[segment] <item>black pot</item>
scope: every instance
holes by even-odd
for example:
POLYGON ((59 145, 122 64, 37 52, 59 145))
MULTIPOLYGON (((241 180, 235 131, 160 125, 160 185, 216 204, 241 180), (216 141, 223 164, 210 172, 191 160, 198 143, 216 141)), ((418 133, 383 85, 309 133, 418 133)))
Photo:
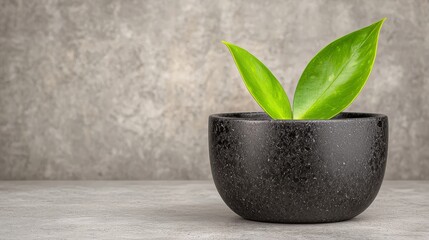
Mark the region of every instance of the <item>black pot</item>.
POLYGON ((341 221, 353 218, 364 211, 375 198, 382 183, 386 165, 388 142, 388 119, 386 115, 345 112, 330 120, 273 120, 263 113, 237 113, 217 114, 209 116, 209 150, 212 174, 217 189, 225 203, 236 213, 245 219, 269 222, 298 223, 316 223, 341 221))

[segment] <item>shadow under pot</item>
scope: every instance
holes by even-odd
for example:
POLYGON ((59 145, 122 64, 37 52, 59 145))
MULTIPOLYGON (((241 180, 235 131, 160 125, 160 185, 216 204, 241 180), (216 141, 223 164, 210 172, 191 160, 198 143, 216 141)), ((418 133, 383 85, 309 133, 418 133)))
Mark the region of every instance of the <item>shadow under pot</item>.
POLYGON ((267 222, 294 223, 316 223, 341 221, 351 219, 364 211, 374 200, 382 183, 386 165, 388 142, 388 119, 386 115, 377 114, 345 112, 330 120, 272 120, 264 113, 235 113, 217 114, 209 116, 209 151, 212 175, 217 189, 224 202, 237 214, 246 219, 267 222))

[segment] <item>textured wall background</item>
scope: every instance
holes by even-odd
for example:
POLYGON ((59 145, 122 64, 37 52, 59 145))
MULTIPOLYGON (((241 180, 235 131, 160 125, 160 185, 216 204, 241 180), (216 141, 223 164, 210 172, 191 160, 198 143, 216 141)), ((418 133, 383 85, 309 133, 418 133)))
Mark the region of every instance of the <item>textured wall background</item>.
POLYGON ((291 98, 298 79, 306 64, 319 49, 336 38, 385 17, 389 17, 382 30, 377 60, 372 74, 364 90, 349 110, 386 113, 390 118, 390 144, 386 179, 429 179, 429 0, 381 1, 211 1, 160 1, 0 1, 0 179, 210 179, 207 145, 207 118, 210 113, 260 110, 245 88, 228 52, 219 40, 228 40, 247 48, 266 63, 280 80, 291 98))

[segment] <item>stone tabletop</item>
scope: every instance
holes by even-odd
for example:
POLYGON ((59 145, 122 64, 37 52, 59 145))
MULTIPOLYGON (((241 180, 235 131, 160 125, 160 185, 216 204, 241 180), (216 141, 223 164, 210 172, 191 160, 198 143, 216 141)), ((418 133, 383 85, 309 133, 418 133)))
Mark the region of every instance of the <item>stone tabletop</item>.
POLYGON ((221 199, 211 181, 176 181, 172 182, 160 181, 70 181, 66 182, 54 181, 2 181, 0 185, 0 239, 280 239, 429 239, 429 181, 385 181, 376 200, 365 212, 350 221, 325 224, 283 224, 263 223, 244 220, 228 209, 221 199))

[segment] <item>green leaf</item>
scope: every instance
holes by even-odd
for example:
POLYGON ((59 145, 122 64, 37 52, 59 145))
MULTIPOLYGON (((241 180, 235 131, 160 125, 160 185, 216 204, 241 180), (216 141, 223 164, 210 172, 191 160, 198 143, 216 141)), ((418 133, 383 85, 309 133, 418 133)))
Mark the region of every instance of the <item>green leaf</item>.
POLYGON ((342 37, 331 43, 320 51, 309 63, 305 69, 299 81, 295 92, 293 105, 294 119, 329 119, 335 116, 349 106, 358 95, 365 84, 369 76, 376 57, 377 46, 380 29, 385 19, 383 19, 378 22, 342 37))
POLYGON ((292 119, 292 113, 290 103, 286 94, 280 83, 278 81, 268 68, 259 60, 254 56, 244 49, 233 44, 223 41, 230 51, 232 56, 248 90, 259 105, 272 119, 292 119))

